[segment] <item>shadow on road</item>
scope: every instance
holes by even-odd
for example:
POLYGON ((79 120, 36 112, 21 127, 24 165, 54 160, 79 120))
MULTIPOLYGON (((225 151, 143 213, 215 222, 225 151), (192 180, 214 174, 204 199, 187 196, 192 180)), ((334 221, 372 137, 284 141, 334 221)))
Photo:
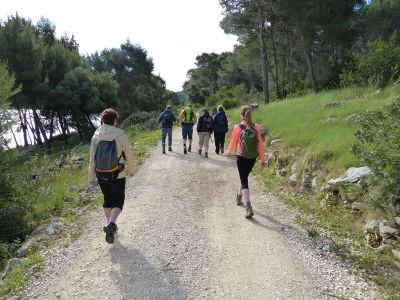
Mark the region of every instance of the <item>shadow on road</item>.
POLYGON ((125 299, 187 299, 187 293, 172 270, 164 269, 158 269, 151 265, 147 259, 136 249, 131 249, 125 246, 116 238, 114 245, 109 251, 113 265, 117 265, 120 269, 116 271, 113 267, 111 277, 114 283, 120 287, 120 292, 125 299))

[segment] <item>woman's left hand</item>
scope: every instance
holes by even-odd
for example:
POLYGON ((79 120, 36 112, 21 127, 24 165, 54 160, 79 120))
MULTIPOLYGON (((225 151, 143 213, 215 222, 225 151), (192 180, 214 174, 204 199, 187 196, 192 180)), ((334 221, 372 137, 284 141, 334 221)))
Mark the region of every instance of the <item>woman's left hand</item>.
POLYGON ((266 167, 266 162, 265 161, 261 161, 260 164, 260 165, 262 168, 266 167))

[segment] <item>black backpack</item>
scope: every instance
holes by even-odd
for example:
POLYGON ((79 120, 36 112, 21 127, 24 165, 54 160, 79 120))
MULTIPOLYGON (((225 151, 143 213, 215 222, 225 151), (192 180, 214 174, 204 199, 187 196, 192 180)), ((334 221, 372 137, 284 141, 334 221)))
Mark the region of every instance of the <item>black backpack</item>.
POLYGON ((202 128, 203 126, 203 131, 207 132, 211 132, 213 128, 213 120, 211 116, 204 116, 202 124, 203 125, 202 128))
POLYGON ((168 111, 165 111, 164 114, 163 119, 161 123, 161 126, 164 127, 172 127, 173 123, 172 112, 168 111))
POLYGON ((119 173, 124 169, 124 165, 119 163, 120 160, 123 155, 123 152, 119 158, 117 155, 117 146, 115 140, 110 141, 100 141, 97 146, 94 158, 95 162, 96 175, 97 179, 109 180, 113 180, 117 179, 119 173))
POLYGON ((216 118, 217 124, 221 126, 225 126, 225 119, 223 114, 218 114, 216 118))

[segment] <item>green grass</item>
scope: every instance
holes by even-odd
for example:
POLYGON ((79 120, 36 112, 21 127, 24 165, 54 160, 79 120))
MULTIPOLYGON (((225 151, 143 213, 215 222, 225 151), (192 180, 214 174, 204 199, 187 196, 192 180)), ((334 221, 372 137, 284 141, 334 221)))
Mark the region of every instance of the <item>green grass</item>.
MULTIPOLYGON (((315 95, 309 95, 264 105, 254 111, 253 117, 254 121, 269 129, 273 138, 283 138, 285 148, 290 149, 301 149, 301 155, 308 157, 314 157, 323 162, 324 166, 336 174, 351 166, 358 164, 358 160, 350 151, 358 125, 350 123, 345 119, 353 114, 379 108, 390 103, 400 96, 400 86, 391 86, 378 95, 375 88, 369 87, 363 87, 349 88, 319 93, 315 95), (327 108, 327 104, 340 101, 341 105, 337 107, 327 108), (331 123, 327 122, 328 118, 336 118, 337 122, 331 123)), ((227 112, 231 120, 239 120, 239 109, 227 112)))

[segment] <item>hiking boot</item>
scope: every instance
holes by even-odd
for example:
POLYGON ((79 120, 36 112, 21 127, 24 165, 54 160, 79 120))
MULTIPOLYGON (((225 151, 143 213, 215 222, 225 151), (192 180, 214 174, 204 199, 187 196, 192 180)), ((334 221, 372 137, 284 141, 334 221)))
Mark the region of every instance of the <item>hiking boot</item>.
POLYGON ((111 221, 110 225, 112 228, 114 232, 115 233, 118 229, 117 224, 112 222, 111 221))
POLYGON ((166 154, 165 147, 166 146, 162 146, 162 153, 165 154, 166 154))
POLYGON ((240 206, 243 204, 242 201, 242 195, 241 195, 237 193, 236 198, 236 204, 240 206))
POLYGON ((208 158, 208 152, 203 153, 205 154, 205 158, 208 158))
POLYGON ((168 148, 169 153, 170 152, 172 152, 172 149, 170 145, 168 148))
POLYGON ((186 154, 187 154, 187 149, 185 145, 184 148, 183 153, 186 154))
POLYGON ((254 217, 254 211, 253 213, 252 207, 253 206, 249 205, 247 206, 246 207, 246 213, 245 218, 252 218, 253 215, 254 217))
POLYGON ((198 152, 199 156, 200 154, 201 156, 202 150, 199 149, 198 152))
POLYGON ((188 152, 191 152, 191 145, 189 145, 188 150, 188 152))
POLYGON ((216 148, 215 152, 218 156, 219 153, 219 150, 217 149, 216 148))
POLYGON ((224 148, 221 148, 220 151, 221 154, 224 154, 224 148))
POLYGON ((103 230, 106 234, 105 241, 110 244, 113 244, 114 242, 114 227, 116 230, 116 224, 111 222, 112 223, 108 223, 105 227, 104 225, 103 230))

